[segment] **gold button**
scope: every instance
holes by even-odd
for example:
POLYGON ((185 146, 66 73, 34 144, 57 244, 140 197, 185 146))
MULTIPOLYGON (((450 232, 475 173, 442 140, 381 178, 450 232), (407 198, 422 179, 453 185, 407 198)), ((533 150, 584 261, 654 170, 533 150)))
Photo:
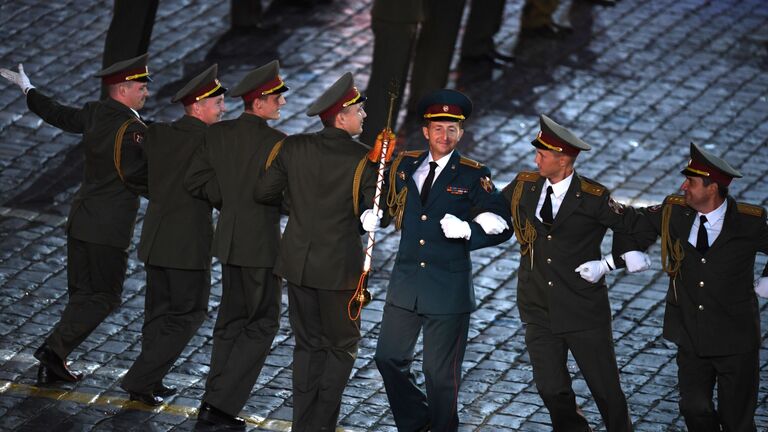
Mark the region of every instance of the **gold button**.
POLYGON ((553 286, 553 282, 551 281, 549 281, 548 284, 549 286, 553 286))
POLYGON ((548 264, 551 264, 552 260, 549 258, 547 258, 546 261, 548 264))
POLYGON ((551 235, 547 235, 547 240, 551 240, 552 238, 552 236, 551 235))
POLYGON ((704 258, 702 258, 701 261, 701 263, 706 263, 706 259, 704 258))
POLYGON ((700 287, 704 287, 704 282, 702 281, 700 281, 699 284, 700 287))
POLYGON ((698 308, 701 312, 702 311, 704 310, 704 306, 703 305, 699 305, 698 308))
POLYGON ((424 239, 420 239, 419 242, 420 245, 424 245, 425 244, 425 240, 424 239))
POLYGON ((427 220, 427 215, 423 214, 421 216, 421 220, 423 221, 427 220))
POLYGON ((426 265, 426 263, 424 262, 420 262, 420 265, 423 269, 426 265))

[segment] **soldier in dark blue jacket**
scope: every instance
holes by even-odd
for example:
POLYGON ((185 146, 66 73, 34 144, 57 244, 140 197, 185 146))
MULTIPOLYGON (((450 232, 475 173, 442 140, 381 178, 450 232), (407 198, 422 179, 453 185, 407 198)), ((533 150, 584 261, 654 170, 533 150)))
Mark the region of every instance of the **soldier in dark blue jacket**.
MULTIPOLYGON (((450 90, 440 90, 427 96, 420 102, 418 111, 425 120, 423 132, 429 143, 429 152, 403 152, 390 167, 388 203, 389 213, 402 233, 397 259, 391 277, 375 359, 383 378, 394 419, 399 430, 454 430, 458 428, 457 399, 470 316, 475 307, 470 251, 503 242, 512 235, 505 222, 509 217, 508 209, 492 182, 489 169, 476 161, 463 157, 455 149, 463 133, 462 121, 471 114, 472 102, 461 93, 450 90), (417 339, 423 328, 423 369, 426 379, 426 394, 417 386, 410 368, 417 339), (471 216, 481 212, 473 221, 471 216)), ((370 226, 365 219, 374 216, 367 210, 361 217, 364 227, 370 226)))

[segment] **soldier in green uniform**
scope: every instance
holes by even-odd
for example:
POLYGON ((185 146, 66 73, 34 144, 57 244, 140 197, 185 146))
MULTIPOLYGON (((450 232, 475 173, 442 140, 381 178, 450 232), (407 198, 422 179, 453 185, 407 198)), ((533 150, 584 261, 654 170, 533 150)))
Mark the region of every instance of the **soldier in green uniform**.
POLYGON ((293 364, 293 432, 335 431, 341 404, 341 398, 356 357, 360 337, 359 322, 348 317, 347 305, 355 290, 362 270, 363 256, 360 225, 355 210, 355 201, 363 209, 372 205, 375 188, 375 171, 363 161, 369 149, 353 137, 361 133, 365 112, 361 103, 365 100, 356 88, 351 73, 346 73, 319 97, 306 113, 311 116, 318 115, 325 127, 319 132, 291 136, 287 138, 257 187, 254 197, 257 201, 268 203, 280 198, 284 191, 290 191, 289 218, 280 246, 274 273, 287 279, 290 323, 296 340, 293 364), (361 176, 358 182, 354 182, 357 172, 361 176))
POLYGON ((171 100, 183 104, 185 113, 180 119, 172 123, 152 123, 147 129, 145 150, 148 163, 148 184, 150 200, 144 220, 138 256, 145 264, 147 279, 141 353, 123 379, 121 386, 128 391, 132 400, 138 400, 149 405, 159 405, 165 397, 173 395, 177 389, 163 385, 161 381, 206 317, 210 286, 210 248, 213 231, 211 205, 208 201, 192 197, 184 187, 183 180, 192 155, 202 143, 207 126, 220 120, 225 108, 223 95, 226 90, 217 79, 217 65, 213 65, 186 84, 171 100))
POLYGON ((648 265, 641 252, 633 250, 614 260, 611 256, 601 259, 600 245, 608 227, 618 232, 628 231, 637 217, 634 211, 613 201, 605 187, 577 173, 573 163, 580 152, 589 150, 590 146, 570 131, 542 114, 540 121, 540 131, 532 143, 536 150, 537 172, 522 172, 502 192, 510 203, 514 229, 522 254, 518 275, 518 307, 525 326, 525 338, 538 391, 549 411, 554 431, 589 430, 589 425, 577 406, 567 365, 568 351, 572 353, 590 389, 608 431, 631 431, 632 426, 625 397, 620 385, 611 327, 611 313, 604 273, 626 260, 627 270, 638 271, 648 265))
POLYGON ((763 268, 762 275, 753 285, 756 252, 768 253, 768 229, 765 209, 751 204, 738 203, 728 195, 728 187, 733 178, 743 176, 723 160, 692 143, 690 149, 690 161, 681 172, 685 177, 681 188, 685 196, 670 195, 659 205, 645 208, 635 237, 643 248, 655 243, 657 236, 661 237, 662 266, 670 278, 664 318, 663 336, 678 346, 677 359, 680 397, 679 406, 689 430, 698 432, 733 431, 756 431, 754 418, 760 381, 759 370, 759 355, 761 340, 759 309, 756 294, 768 298, 768 264, 763 268), (717 409, 712 400, 715 383, 717 387, 717 409))
POLYGON ((376 364, 382 376, 396 425, 401 431, 455 431, 458 427, 457 401, 471 312, 476 308, 470 251, 504 242, 512 235, 505 220, 509 218, 508 207, 492 183, 490 169, 475 161, 461 156, 456 148, 463 134, 463 121, 471 115, 472 102, 459 91, 442 89, 430 94, 420 101, 418 111, 424 120, 423 133, 429 144, 429 151, 402 152, 391 166, 388 185, 388 213, 394 217, 396 228, 402 230, 400 243, 388 290, 375 357, 376 364), (422 329, 426 394, 418 386, 411 370, 416 342, 422 329), (495 229, 485 225, 484 218, 490 219, 495 229))
POLYGON ((267 121, 278 119, 285 100, 283 93, 289 89, 280 77, 278 61, 273 61, 247 74, 231 91, 232 97, 242 97, 245 111, 236 119, 218 122, 207 129, 203 143, 194 154, 186 174, 185 185, 193 195, 215 204, 220 201, 220 213, 213 239, 212 251, 222 264, 222 299, 214 329, 214 340, 210 369, 198 419, 204 422, 233 426, 244 426, 244 420, 237 416, 249 397, 279 327, 280 301, 280 280, 272 274, 280 238, 279 213, 280 198, 267 204, 253 202, 253 190, 271 152, 286 135, 269 126, 267 121))
POLYGON ((41 363, 38 372, 39 383, 49 383, 58 380, 76 382, 82 376, 67 369, 66 358, 120 303, 127 262, 127 250, 130 244, 139 203, 139 193, 146 192, 146 165, 143 154, 143 144, 146 127, 136 111, 143 107, 148 94, 147 83, 150 79, 145 55, 118 62, 96 74, 109 89, 109 97, 100 101, 88 102, 81 109, 62 105, 33 87, 20 64, 18 73, 5 69, 0 69, 2 76, 18 85, 25 92, 28 107, 48 123, 65 131, 84 135, 81 143, 85 157, 84 179, 72 203, 66 227, 67 237, 67 271, 69 299, 59 322, 34 355, 41 363))

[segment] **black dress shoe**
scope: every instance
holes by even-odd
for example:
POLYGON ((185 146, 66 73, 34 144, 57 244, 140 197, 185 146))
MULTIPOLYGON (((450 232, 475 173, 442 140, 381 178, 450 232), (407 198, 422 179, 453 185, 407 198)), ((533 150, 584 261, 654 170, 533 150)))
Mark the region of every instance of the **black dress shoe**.
MULTIPOLYGON (((41 364, 38 369, 37 376, 37 385, 44 385, 53 384, 58 382, 66 381, 60 377, 52 372, 49 368, 41 364)), ((72 372, 70 372, 77 382, 82 379, 82 373, 72 372)))
POLYGON ((160 406, 163 402, 163 398, 156 396, 152 394, 147 394, 141 393, 129 392, 129 401, 137 401, 149 406, 160 406))
POLYGON ((495 50, 494 51, 478 55, 465 55, 461 57, 461 61, 464 66, 471 66, 478 63, 489 64, 493 66, 504 66, 514 64, 514 57, 500 53, 495 50))
POLYGON ((205 402, 203 402, 200 407, 197 415, 198 420, 210 424, 224 426, 231 428, 245 428, 245 420, 240 417, 230 415, 220 410, 205 402))
POLYGON ((64 360, 59 357, 51 348, 44 344, 34 353, 34 357, 40 361, 41 365, 47 369, 43 371, 42 369, 38 369, 38 379, 40 379, 41 375, 50 383, 53 375, 58 380, 69 382, 77 382, 82 378, 82 374, 74 373, 69 370, 64 360))
POLYGON ((163 398, 169 397, 177 393, 177 388, 170 386, 166 386, 162 383, 157 384, 152 393, 156 396, 163 398))
POLYGON ((548 24, 543 26, 531 28, 523 28, 520 32, 520 36, 530 38, 562 39, 565 35, 565 32, 555 25, 553 24, 548 24))

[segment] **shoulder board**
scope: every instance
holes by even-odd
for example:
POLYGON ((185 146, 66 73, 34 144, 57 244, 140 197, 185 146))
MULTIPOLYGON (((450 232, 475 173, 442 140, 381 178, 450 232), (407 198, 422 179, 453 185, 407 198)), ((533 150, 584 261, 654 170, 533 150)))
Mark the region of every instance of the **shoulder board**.
POLYGON ((539 173, 533 172, 520 172, 517 176, 515 180, 518 181, 526 181, 533 182, 537 181, 540 177, 539 173))
POLYGON ((759 217, 763 215, 765 210, 762 207, 750 204, 744 203, 737 203, 737 212, 748 215, 753 216, 759 217))
POLYGON ((686 206, 688 204, 686 204, 684 196, 678 195, 668 195, 664 201, 664 203, 686 206))
POLYGON ((410 157, 417 158, 421 156, 426 150, 414 150, 412 151, 407 151, 403 152, 403 156, 406 157, 410 157))
POLYGON ((462 156, 461 158, 460 156, 460 164, 466 165, 477 169, 478 169, 484 166, 479 162, 462 156))
POLYGON ((591 182, 582 178, 581 183, 581 190, 586 193, 597 196, 602 196, 606 190, 604 186, 591 182))

